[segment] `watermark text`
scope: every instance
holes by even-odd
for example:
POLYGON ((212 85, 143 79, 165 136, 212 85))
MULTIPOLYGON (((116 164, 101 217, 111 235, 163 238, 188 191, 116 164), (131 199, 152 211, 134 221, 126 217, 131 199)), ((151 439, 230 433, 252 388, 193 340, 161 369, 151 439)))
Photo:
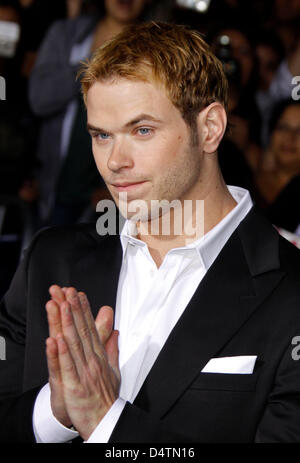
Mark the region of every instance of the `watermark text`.
MULTIPOLYGON (((134 236, 140 233, 143 235, 185 236, 186 244, 204 235, 204 200, 175 200, 169 201, 165 199, 161 200, 127 200, 127 192, 119 193, 118 208, 120 212, 119 217, 118 229, 121 230, 126 219, 130 220, 132 228, 130 233, 134 236)), ((107 235, 117 235, 117 207, 114 201, 106 199, 101 201, 97 204, 96 211, 102 213, 98 219, 96 225, 97 233, 102 236, 107 235)))
POLYGON ((5 360, 6 360, 6 342, 4 337, 0 336, 0 361, 5 360))
POLYGON ((0 76, 0 100, 6 100, 6 82, 4 77, 0 76))
POLYGON ((300 98, 300 76, 294 76, 291 82, 294 87, 291 94, 293 100, 294 100, 298 101, 300 98))

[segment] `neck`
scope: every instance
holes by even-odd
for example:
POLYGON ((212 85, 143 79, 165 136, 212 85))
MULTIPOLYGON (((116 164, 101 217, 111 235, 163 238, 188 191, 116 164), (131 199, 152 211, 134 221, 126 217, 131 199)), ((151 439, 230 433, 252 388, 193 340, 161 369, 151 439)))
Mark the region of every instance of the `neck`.
POLYGON ((236 206, 236 202, 230 193, 223 179, 219 170, 215 173, 214 177, 207 180, 206 185, 202 185, 200 181, 194 195, 180 201, 179 207, 172 208, 156 219, 137 223, 138 234, 137 237, 148 245, 149 251, 158 267, 159 267, 168 251, 177 247, 182 247, 198 239, 209 231, 214 227, 236 206))

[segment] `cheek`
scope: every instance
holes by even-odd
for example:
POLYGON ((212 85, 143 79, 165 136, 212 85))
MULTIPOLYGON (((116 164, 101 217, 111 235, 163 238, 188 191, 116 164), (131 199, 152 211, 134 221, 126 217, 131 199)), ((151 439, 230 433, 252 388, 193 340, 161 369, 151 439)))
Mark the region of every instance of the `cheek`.
POLYGON ((177 136, 170 140, 167 137, 162 139, 159 144, 153 152, 154 161, 156 161, 156 164, 161 166, 161 167, 166 169, 170 167, 170 168, 174 165, 176 165, 183 155, 185 150, 184 149, 184 143, 182 134, 177 136))
POLYGON ((105 181, 105 179, 107 168, 107 164, 105 160, 105 157, 102 152, 100 154, 99 152, 93 141, 92 149, 94 160, 96 164, 97 168, 99 172, 105 181))

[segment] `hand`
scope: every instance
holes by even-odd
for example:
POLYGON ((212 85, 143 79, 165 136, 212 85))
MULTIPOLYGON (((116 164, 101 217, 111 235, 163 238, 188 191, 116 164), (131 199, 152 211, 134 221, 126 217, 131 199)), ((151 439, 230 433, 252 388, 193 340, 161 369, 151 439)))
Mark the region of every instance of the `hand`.
POLYGON ((52 413, 60 423, 67 427, 71 427, 72 423, 66 409, 64 400, 62 379, 59 365, 57 344, 55 340, 57 335, 62 332, 60 305, 65 299, 65 295, 63 291, 59 286, 54 285, 50 287, 49 292, 53 299, 47 302, 46 306, 50 337, 46 340, 46 349, 49 378, 49 382, 51 393, 51 403, 52 413))
MULTIPOLYGON (((86 296, 82 293, 78 293, 74 288, 68 288, 63 291, 65 299, 61 298, 58 303, 61 319, 61 325, 62 331, 56 335, 55 339, 48 339, 47 344, 52 343, 52 357, 47 356, 52 366, 49 382, 51 387, 50 377, 61 378, 62 391, 65 410, 71 422, 82 436, 86 440, 107 412, 118 396, 120 384, 120 374, 118 364, 118 349, 117 342, 118 332, 112 330, 113 320, 113 310, 107 306, 103 306, 98 313, 95 324, 86 296), (53 363, 53 354, 56 358, 53 363)), ((62 412, 58 409, 57 414, 62 412)))

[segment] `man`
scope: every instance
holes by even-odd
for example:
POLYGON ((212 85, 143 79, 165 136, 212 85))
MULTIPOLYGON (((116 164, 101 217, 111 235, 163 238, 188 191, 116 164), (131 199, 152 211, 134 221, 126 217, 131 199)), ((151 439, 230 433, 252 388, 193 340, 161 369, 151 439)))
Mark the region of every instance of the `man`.
POLYGON ((1 334, 6 341, 7 359, 1 363, 1 394, 13 396, 0 404, 2 439, 53 442, 69 441, 79 436, 87 442, 295 442, 300 440, 300 367, 298 349, 300 321, 299 251, 281 238, 273 227, 254 209, 248 191, 225 185, 218 166, 217 149, 226 128, 227 83, 220 64, 199 35, 180 26, 151 23, 129 28, 98 50, 83 71, 82 84, 95 161, 116 203, 127 218, 120 236, 98 236, 94 226, 85 225, 44 231, 35 237, 1 306, 1 334), (166 234, 163 221, 166 217, 171 230, 166 234), (181 234, 175 226, 184 222, 181 234), (140 208, 135 215, 136 200, 140 208), (49 287, 51 298, 47 303, 49 287))

